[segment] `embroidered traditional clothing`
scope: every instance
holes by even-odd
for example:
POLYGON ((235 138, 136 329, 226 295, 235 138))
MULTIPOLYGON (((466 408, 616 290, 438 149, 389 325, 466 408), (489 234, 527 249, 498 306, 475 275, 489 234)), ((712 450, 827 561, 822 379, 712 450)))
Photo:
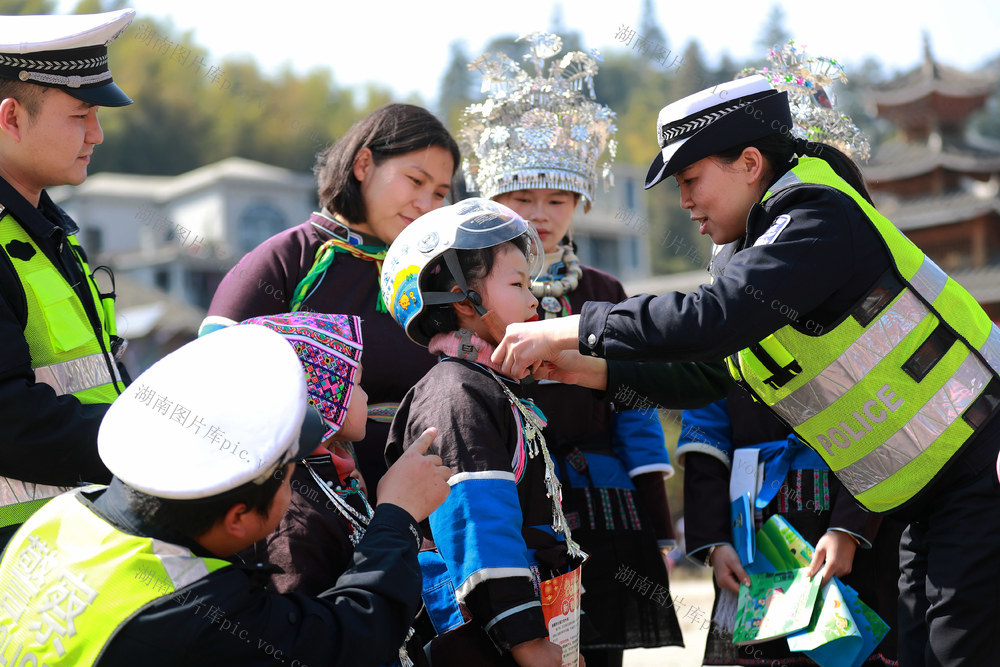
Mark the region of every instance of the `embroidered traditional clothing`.
MULTIPOLYGON (((851 574, 841 578, 893 628, 864 665, 894 665, 896 655, 896 594, 898 544, 903 524, 865 511, 856 503, 818 457, 800 458, 811 465, 803 469, 793 457, 791 469, 774 479, 765 479, 763 490, 774 488, 778 491, 764 508, 756 510, 755 521, 758 527, 773 514, 780 514, 813 545, 828 529, 845 531, 861 539, 863 545, 856 551, 851 574)), ((767 445, 787 442, 788 430, 776 417, 741 390, 735 388, 726 399, 700 409, 685 411, 677 453, 685 467, 686 546, 692 559, 702 562, 710 545, 732 542, 728 491, 732 454, 737 448, 761 447, 761 461, 766 460, 767 445)), ((755 645, 752 655, 733 645, 730 633, 714 623, 705 647, 704 665, 756 665, 760 664, 801 665, 815 664, 801 653, 789 653, 785 640, 776 640, 755 645)), ((712 612, 714 619, 720 604, 718 590, 712 612)))
MULTIPOLYGON (((487 368, 454 358, 445 358, 407 393, 394 420, 386 450, 387 458, 394 460, 429 426, 438 427, 440 434, 432 447, 453 470, 449 499, 432 514, 425 527, 436 544, 444 567, 437 570, 437 579, 421 558, 425 574, 425 600, 432 618, 449 616, 440 611, 450 603, 464 602, 478 626, 484 629, 499 648, 507 649, 516 644, 547 635, 538 595, 538 582, 565 571, 568 547, 553 530, 552 504, 546 493, 544 456, 532 456, 519 427, 519 413, 487 368), (455 590, 452 599, 436 600, 432 596, 435 583, 455 590)), ((519 391, 515 382, 504 379, 515 393, 519 391)))

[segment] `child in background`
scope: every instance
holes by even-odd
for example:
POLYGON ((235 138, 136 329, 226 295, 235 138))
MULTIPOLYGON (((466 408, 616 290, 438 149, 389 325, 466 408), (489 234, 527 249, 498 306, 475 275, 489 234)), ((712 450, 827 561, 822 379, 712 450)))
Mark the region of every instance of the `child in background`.
POLYGON ((541 433, 544 422, 532 404, 518 399, 519 383, 498 373, 489 360, 495 338, 510 323, 537 319, 537 301, 529 289, 540 262, 540 243, 532 227, 507 207, 482 199, 471 199, 422 216, 401 233, 386 255, 382 276, 382 292, 389 309, 411 339, 439 355, 441 360, 405 395, 390 430, 386 460, 396 460, 431 424, 439 429, 438 454, 455 475, 449 501, 429 518, 429 530, 438 552, 423 552, 424 599, 428 615, 440 637, 431 644, 431 663, 562 665, 562 650, 549 640, 540 602, 539 584, 573 568, 577 552, 561 511, 559 485, 541 433))
POLYGON ((363 534, 373 512, 357 479, 352 457, 338 442, 361 441, 365 435, 367 412, 367 394, 360 385, 362 370, 360 362, 363 346, 360 317, 309 313, 291 313, 249 319, 241 323, 265 326, 284 336, 293 347, 305 370, 310 404, 319 412, 327 428, 322 444, 296 466, 291 482, 292 498, 288 511, 277 528, 265 541, 255 544, 243 554, 244 558, 279 566, 284 571, 271 574, 270 583, 278 593, 297 592, 316 596, 327 589, 350 565, 354 549, 363 534))
MULTIPOLYGON (((274 566, 269 573, 269 586, 277 593, 300 593, 316 597, 333 587, 339 576, 352 566, 356 549, 374 513, 351 455, 340 443, 360 441, 365 437, 368 403, 367 394, 361 385, 363 344, 360 317, 340 314, 289 313, 248 319, 239 325, 260 325, 279 333, 292 345, 305 371, 309 404, 319 413, 326 428, 321 445, 295 465, 290 482, 291 497, 288 509, 275 530, 266 539, 256 543, 240 554, 244 560, 274 566)), ((402 650, 397 665, 426 664, 419 646, 402 650)))
POLYGON ((746 471, 732 470, 736 450, 754 448, 765 471, 754 519, 756 531, 773 514, 779 514, 817 549, 809 572, 821 574, 824 582, 837 575, 889 624, 891 630, 864 665, 882 667, 896 664, 896 582, 898 578, 898 547, 903 525, 892 518, 870 513, 859 506, 819 456, 788 431, 788 427, 738 387, 725 399, 702 408, 684 411, 676 456, 685 469, 684 485, 687 551, 691 560, 713 567, 716 592, 711 631, 707 638, 703 665, 809 665, 815 663, 801 653, 790 652, 784 638, 753 645, 752 653, 732 644, 731 628, 739 586, 748 576, 733 545, 729 496, 730 475, 746 471))

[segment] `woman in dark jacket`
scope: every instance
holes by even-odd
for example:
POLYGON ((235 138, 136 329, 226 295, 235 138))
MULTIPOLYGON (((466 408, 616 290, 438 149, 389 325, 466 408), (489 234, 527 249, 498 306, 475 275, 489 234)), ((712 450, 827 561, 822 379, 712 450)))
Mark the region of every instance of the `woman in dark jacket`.
POLYGON ((852 495, 869 509, 889 512, 910 523, 901 542, 899 641, 902 664, 985 664, 991 661, 1000 597, 980 595, 994 586, 995 563, 1000 556, 1000 494, 995 469, 1000 440, 994 415, 1000 402, 1000 331, 967 292, 954 282, 873 207, 857 167, 834 147, 793 138, 787 97, 757 75, 705 90, 664 108, 658 120, 659 152, 647 178, 647 188, 672 175, 677 179, 682 206, 720 248, 714 258, 716 281, 694 293, 636 297, 620 304, 589 303, 578 317, 511 326, 493 358, 513 377, 568 348, 604 357, 661 360, 726 360, 738 381, 820 454, 852 495))

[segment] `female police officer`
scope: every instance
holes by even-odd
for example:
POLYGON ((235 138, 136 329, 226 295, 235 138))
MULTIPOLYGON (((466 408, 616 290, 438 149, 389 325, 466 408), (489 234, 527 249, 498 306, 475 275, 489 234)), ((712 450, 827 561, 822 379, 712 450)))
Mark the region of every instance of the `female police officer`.
POLYGON ((758 75, 717 86, 668 105, 659 113, 657 134, 660 148, 647 176, 647 189, 673 174, 678 182, 681 204, 717 246, 712 268, 714 283, 690 294, 643 295, 618 304, 588 303, 579 316, 511 326, 493 358, 512 376, 567 349, 610 358, 672 361, 725 359, 738 383, 770 408, 821 455, 859 502, 873 511, 892 512, 910 522, 901 544, 900 658, 902 664, 987 664, 1000 607, 994 567, 1000 554, 1000 494, 993 464, 997 458, 1000 426, 992 418, 999 402, 1000 332, 966 291, 956 284, 873 207, 856 166, 835 148, 792 138, 787 95, 774 90, 758 75))

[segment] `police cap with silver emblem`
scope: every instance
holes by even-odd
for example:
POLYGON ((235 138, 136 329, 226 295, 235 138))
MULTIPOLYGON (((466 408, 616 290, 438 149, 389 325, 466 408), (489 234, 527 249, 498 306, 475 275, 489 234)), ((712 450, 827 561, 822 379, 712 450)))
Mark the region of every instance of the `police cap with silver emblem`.
POLYGON ((664 179, 704 158, 771 134, 790 131, 793 126, 787 93, 775 90, 763 76, 753 75, 722 84, 690 95, 666 106, 659 112, 657 123, 657 139, 661 150, 654 159, 647 173, 645 189, 649 189, 664 179))
POLYGON ((57 88, 74 97, 88 103, 103 106, 125 106, 133 102, 113 81, 108 62, 108 45, 124 32, 136 14, 132 8, 97 14, 0 16, 0 77, 57 88))
POLYGON ((264 483, 280 466, 310 454, 320 443, 326 428, 317 412, 307 407, 306 375, 295 351, 282 335, 263 326, 249 324, 217 331, 195 340, 170 353, 139 376, 109 408, 98 433, 99 455, 112 473, 130 487, 147 494, 165 499, 190 500, 214 497, 244 485, 264 483))

